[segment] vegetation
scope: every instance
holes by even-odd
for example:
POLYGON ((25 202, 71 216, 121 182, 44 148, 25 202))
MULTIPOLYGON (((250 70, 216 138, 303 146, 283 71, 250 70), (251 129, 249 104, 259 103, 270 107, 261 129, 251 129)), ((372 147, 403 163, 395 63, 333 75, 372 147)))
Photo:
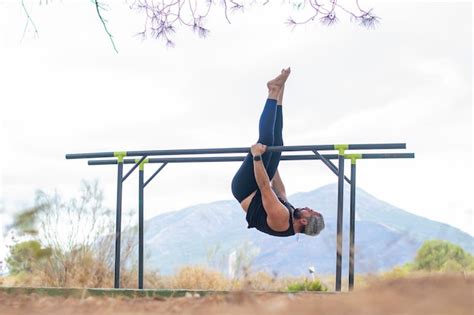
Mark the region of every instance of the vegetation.
MULTIPOLYGON (((219 2, 205 0, 182 0, 178 1, 168 0, 157 1, 135 0, 128 6, 142 16, 144 20, 142 29, 136 34, 143 39, 149 38, 163 40, 167 46, 174 47, 173 34, 181 27, 187 27, 199 36, 205 38, 211 31, 205 26, 209 14, 215 11, 210 8, 220 6, 219 10, 230 24, 231 14, 238 13, 243 13, 245 9, 253 5, 265 6, 269 5, 269 0, 258 1, 254 0, 250 2, 243 0, 239 1, 233 0, 223 0, 219 2)), ((284 23, 293 28, 301 25, 319 21, 323 25, 330 26, 338 23, 340 16, 346 16, 352 22, 369 29, 375 28, 380 22, 380 18, 374 13, 372 8, 363 8, 357 0, 350 5, 345 1, 331 0, 290 0, 286 3, 291 15, 284 23)), ((111 32, 104 14, 110 7, 106 0, 92 0, 91 3, 95 8, 96 13, 106 34, 110 41, 114 50, 118 52, 111 32)), ((34 36, 38 36, 39 32, 23 0, 20 1, 26 17, 26 22, 24 33, 30 28, 33 30, 34 36)), ((42 1, 38 2, 41 6, 42 1)))
POLYGON ((310 281, 306 279, 302 282, 298 282, 290 284, 287 288, 287 291, 290 292, 311 291, 328 291, 328 288, 319 280, 314 280, 310 281))
MULTIPOLYGON (((14 232, 17 243, 10 247, 10 256, 5 260, 11 275, 15 275, 13 285, 32 285, 69 287, 73 286, 88 287, 103 287, 112 286, 114 255, 114 219, 111 211, 102 205, 103 194, 96 183, 83 182, 79 198, 75 198, 65 201, 56 193, 50 195, 42 191, 37 191, 34 206, 16 217, 13 224, 10 228, 14 232)), ((130 274, 134 274, 134 268, 129 258, 136 248, 136 240, 128 233, 122 233, 122 263, 130 265, 130 274)), ((129 276, 132 282, 136 279, 129 276)))
POLYGON ((430 240, 423 243, 417 253, 414 261, 401 266, 398 266, 380 276, 383 278, 395 278, 406 277, 412 275, 427 273, 457 273, 461 272, 466 273, 470 273, 474 272, 474 258, 471 254, 467 253, 459 246, 447 241, 439 240, 430 240))
POLYGON ((11 247, 10 252, 10 256, 5 260, 8 266, 11 274, 16 275, 22 273, 30 273, 37 268, 38 265, 42 263, 49 258, 52 254, 51 248, 42 248, 41 243, 35 240, 28 241, 22 242, 11 247))
POLYGON ((446 241, 438 240, 432 240, 430 241, 426 241, 418 251, 414 263, 410 266, 415 270, 436 271, 447 272, 451 272, 474 271, 474 257, 468 253, 467 253, 459 246, 446 241))
POLYGON ((170 277, 169 281, 170 287, 176 288, 189 289, 218 290, 228 290, 231 285, 230 281, 219 272, 200 266, 187 266, 180 269, 174 277, 170 277))

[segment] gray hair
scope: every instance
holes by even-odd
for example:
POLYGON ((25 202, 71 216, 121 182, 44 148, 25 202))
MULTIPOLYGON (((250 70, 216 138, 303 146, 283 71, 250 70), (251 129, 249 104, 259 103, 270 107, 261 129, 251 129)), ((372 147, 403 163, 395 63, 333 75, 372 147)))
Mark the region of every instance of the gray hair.
POLYGON ((304 234, 312 236, 318 235, 325 227, 324 219, 323 219, 322 215, 317 215, 319 216, 313 216, 306 218, 308 222, 306 226, 305 224, 304 231, 303 229, 304 234))

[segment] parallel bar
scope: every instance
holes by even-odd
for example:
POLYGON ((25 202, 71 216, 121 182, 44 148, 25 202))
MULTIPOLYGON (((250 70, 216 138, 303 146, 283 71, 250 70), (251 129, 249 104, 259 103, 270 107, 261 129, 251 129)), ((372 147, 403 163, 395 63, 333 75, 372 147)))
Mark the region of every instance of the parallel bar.
POLYGON ((143 289, 143 285, 144 263, 144 170, 140 169, 139 172, 139 223, 138 227, 139 241, 139 246, 138 267, 138 289, 143 289))
POLYGON ((355 159, 351 164, 351 179, 350 202, 350 240, 349 263, 349 291, 352 291, 354 287, 354 268, 355 246, 355 217, 356 195, 356 164, 355 159))
POLYGON ((395 158, 414 158, 416 154, 412 153, 366 153, 364 154, 362 154, 362 159, 376 159, 395 158))
MULTIPOLYGON (((329 160, 327 159, 318 152, 319 151, 314 150, 313 151, 318 158, 336 175, 338 176, 338 170, 336 166, 329 160)), ((351 182, 349 178, 347 178, 344 174, 344 177, 347 183, 350 184, 351 184, 351 182)))
POLYGON ((162 165, 161 165, 159 169, 145 182, 144 187, 146 187, 150 181, 154 179, 153 178, 167 165, 167 162, 166 162, 162 165))
POLYGON ((120 268, 121 246, 121 225, 122 203, 122 187, 123 179, 122 181, 123 171, 123 162, 118 163, 117 188, 117 193, 116 216, 116 222, 115 245, 115 259, 114 282, 114 288, 120 288, 120 268))
MULTIPOLYGON (((178 158, 174 157, 166 158, 149 158, 149 163, 183 163, 206 162, 238 162, 244 160, 246 156, 230 156, 226 157, 184 157, 178 158)), ((414 153, 377 153, 375 154, 362 154, 362 159, 376 159, 409 158, 415 158, 414 153)), ((319 160, 320 158, 315 155, 282 155, 281 160, 284 161, 311 160, 319 160)), ((112 165, 117 164, 117 160, 113 159, 108 159, 106 160, 89 160, 87 165, 112 165)), ((329 154, 327 155, 322 155, 326 160, 338 159, 338 154, 329 154)), ((124 159, 124 164, 135 164, 135 159, 124 159)))
POLYGON ((342 239, 343 217, 343 204, 344 182, 344 162, 345 160, 343 155, 339 155, 339 163, 338 186, 338 194, 337 217, 337 232, 336 265, 336 278, 335 291, 341 291, 342 262, 342 239))
MULTIPOLYGON (((127 156, 141 156, 146 155, 150 156, 157 155, 173 155, 206 154, 238 153, 247 153, 250 151, 250 147, 237 147, 235 148, 216 148, 194 149, 161 150, 128 151, 126 151, 127 156)), ((302 145, 298 146, 274 146, 266 148, 268 152, 299 151, 309 151, 316 150, 320 151, 335 150, 333 145, 302 145)), ((347 150, 375 149, 406 149, 406 143, 384 143, 382 144, 349 144, 347 150)), ((114 152, 98 152, 94 153, 80 153, 66 154, 66 159, 102 158, 110 157, 114 157, 114 152)))

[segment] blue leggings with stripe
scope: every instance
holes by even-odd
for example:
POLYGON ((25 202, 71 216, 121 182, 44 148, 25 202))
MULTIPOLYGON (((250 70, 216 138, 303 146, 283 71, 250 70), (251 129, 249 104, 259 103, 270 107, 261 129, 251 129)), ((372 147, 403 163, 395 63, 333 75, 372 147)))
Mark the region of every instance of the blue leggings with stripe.
MULTIPOLYGON (((277 101, 272 99, 267 99, 262 113, 260 117, 259 126, 259 137, 257 142, 269 146, 283 146, 282 130, 283 126, 282 106, 277 106, 277 101)), ((243 163, 233 178, 231 187, 234 197, 240 202, 258 189, 258 186, 254 175, 253 160, 251 153, 249 153, 246 157, 243 163)), ((282 152, 266 152, 261 156, 270 180, 274 177, 277 170, 282 152)))

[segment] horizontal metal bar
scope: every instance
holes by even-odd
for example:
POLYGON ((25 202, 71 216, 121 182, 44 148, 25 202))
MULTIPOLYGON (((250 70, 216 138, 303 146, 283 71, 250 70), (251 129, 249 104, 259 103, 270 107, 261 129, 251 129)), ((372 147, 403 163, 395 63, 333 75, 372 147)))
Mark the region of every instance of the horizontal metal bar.
MULTIPOLYGON (((245 156, 231 156, 229 157, 184 157, 178 158, 174 157, 166 158, 149 158, 148 163, 180 163, 203 162, 237 162, 245 160, 245 156)), ((414 153, 378 153, 376 154, 362 154, 362 159, 374 159, 409 158, 414 158, 414 153)), ((310 160, 319 160, 320 158, 315 155, 281 155, 281 161, 310 160)), ((106 160, 89 160, 88 165, 110 165, 117 164, 117 160, 108 159, 106 160)), ((338 159, 338 154, 329 154, 327 155, 321 155, 328 159, 338 159)), ((134 164, 136 160, 132 159, 124 159, 124 164, 134 164)))
POLYGON ((415 154, 413 153, 376 153, 378 154, 370 153, 365 153, 367 154, 362 154, 362 159, 376 159, 395 158, 415 158, 415 154))
MULTIPOLYGON (((163 155, 184 155, 207 154, 223 154, 246 153, 250 152, 250 147, 236 147, 234 148, 218 148, 196 149, 159 150, 131 151, 126 151, 126 156, 141 156, 146 155, 150 156, 163 155)), ((311 151, 315 150, 322 151, 335 150, 334 145, 300 145, 296 146, 274 146, 266 148, 268 152, 299 151, 311 151)), ((396 149, 406 149, 406 143, 383 143, 381 144, 349 144, 346 150, 396 149)), ((110 157, 114 157, 114 152, 98 152, 94 153, 80 153, 66 154, 66 159, 104 158, 110 157)))

